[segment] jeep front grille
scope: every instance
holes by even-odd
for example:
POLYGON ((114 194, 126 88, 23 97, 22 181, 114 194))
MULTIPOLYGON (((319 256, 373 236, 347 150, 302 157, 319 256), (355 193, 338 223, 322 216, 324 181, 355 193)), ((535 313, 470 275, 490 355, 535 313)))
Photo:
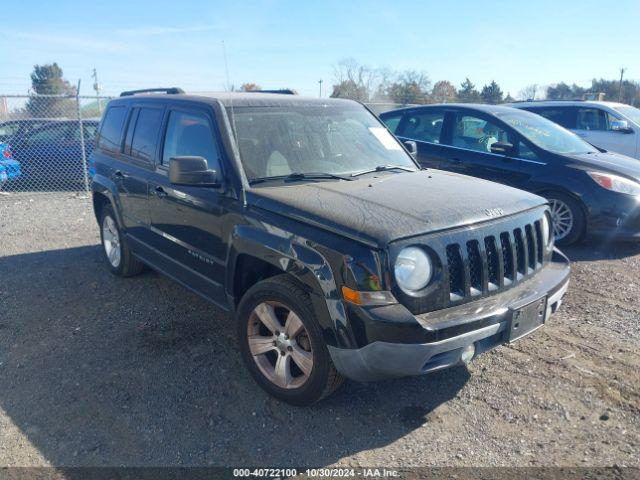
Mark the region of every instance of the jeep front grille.
POLYGON ((451 243, 446 246, 446 271, 448 275, 449 296, 452 303, 481 296, 519 282, 536 272, 544 264, 544 242, 540 220, 507 231, 497 232, 469 240, 465 244, 451 243))

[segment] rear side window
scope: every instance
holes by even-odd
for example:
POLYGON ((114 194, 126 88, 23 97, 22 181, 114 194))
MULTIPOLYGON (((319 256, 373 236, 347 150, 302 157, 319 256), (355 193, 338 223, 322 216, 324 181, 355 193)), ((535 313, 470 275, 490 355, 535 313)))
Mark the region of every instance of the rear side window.
POLYGON ((220 172, 219 150, 217 146, 214 133, 206 116, 201 114, 172 111, 169 117, 163 151, 162 163, 168 166, 170 158, 178 156, 199 156, 206 159, 209 168, 220 172))
POLYGON ((162 121, 163 110, 156 108, 143 108, 139 111, 131 143, 131 156, 149 162, 153 162, 156 148, 156 141, 158 136, 158 132, 162 121))
POLYGON ((399 124, 402 117, 402 114, 395 114, 393 115, 385 116, 385 117, 381 119, 392 133, 396 133, 399 124))
POLYGON ((533 113, 540 115, 547 119, 568 129, 576 129, 576 119, 575 110, 571 108, 553 107, 549 107, 547 108, 540 108, 528 109, 533 113))
POLYGON ((121 133, 125 118, 126 110, 125 106, 120 106, 116 107, 112 107, 107 110, 104 117, 98 141, 98 147, 105 150, 117 152, 120 150, 121 140, 121 133))
POLYGON ((415 140, 433 143, 440 143, 440 138, 444 121, 445 112, 429 110, 421 112, 411 112, 406 115, 402 125, 401 131, 396 132, 398 135, 415 140))

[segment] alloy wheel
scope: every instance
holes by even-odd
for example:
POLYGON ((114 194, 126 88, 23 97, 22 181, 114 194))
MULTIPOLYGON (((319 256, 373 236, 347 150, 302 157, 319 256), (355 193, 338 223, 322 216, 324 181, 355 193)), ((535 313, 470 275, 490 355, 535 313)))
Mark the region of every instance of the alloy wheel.
POLYGON ((108 260, 112 267, 117 268, 119 267, 121 260, 121 250, 119 232, 114 220, 111 216, 107 215, 104 218, 102 227, 103 241, 104 249, 108 260))
POLYGON ((574 217, 573 213, 568 205, 562 201, 557 199, 549 199, 553 229, 553 233, 556 241, 562 240, 570 233, 573 228, 574 222, 574 217))
POLYGON ((278 302, 268 301, 259 304, 252 312, 248 319, 247 338, 250 352, 260 371, 268 380, 279 387, 286 389, 299 388, 307 382, 313 368, 313 354, 308 333, 298 315, 284 304, 278 302))

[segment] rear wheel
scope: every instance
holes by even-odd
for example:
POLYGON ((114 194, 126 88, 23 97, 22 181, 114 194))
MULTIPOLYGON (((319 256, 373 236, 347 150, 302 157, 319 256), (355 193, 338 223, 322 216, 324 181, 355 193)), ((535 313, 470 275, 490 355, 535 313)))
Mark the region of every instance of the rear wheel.
POLYGON ((584 212, 579 202, 570 196, 559 192, 549 192, 546 197, 550 205, 550 210, 552 221, 553 233, 557 244, 565 246, 573 244, 579 241, 582 237, 585 231, 586 221, 584 212))
POLYGON ((241 352, 246 365, 256 382, 267 392, 283 401, 296 405, 310 405, 330 394, 342 384, 343 379, 334 367, 308 296, 290 277, 284 275, 262 281, 251 288, 243 297, 238 308, 238 336, 241 352))
POLYGON ((111 205, 105 205, 101 211, 100 230, 103 249, 107 261, 112 272, 118 276, 127 277, 139 274, 144 268, 144 264, 134 257, 128 246, 117 221, 111 205))

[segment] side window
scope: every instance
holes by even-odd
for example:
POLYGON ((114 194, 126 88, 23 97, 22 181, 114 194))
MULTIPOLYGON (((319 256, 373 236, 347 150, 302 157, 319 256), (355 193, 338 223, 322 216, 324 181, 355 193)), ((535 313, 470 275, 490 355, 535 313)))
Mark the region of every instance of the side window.
POLYGON ((610 130, 610 121, 616 119, 603 110, 595 108, 577 108, 577 116, 576 129, 580 130, 597 131, 605 131, 610 130))
POLYGON ((415 140, 439 144, 445 115, 445 111, 435 111, 431 110, 423 112, 411 112, 406 115, 403 123, 402 132, 397 132, 399 135, 415 140))
POLYGON ((27 142, 30 144, 46 143, 59 144, 66 142, 68 140, 69 130, 69 124, 65 123, 60 123, 58 124, 53 124, 39 129, 31 133, 27 142))
POLYGON ((118 106, 116 107, 111 107, 106 111, 98 139, 98 147, 110 151, 117 152, 120 150, 121 140, 121 134, 126 112, 126 108, 123 106, 118 106))
POLYGON ((387 116, 381 120, 385 123, 389 130, 393 133, 397 133, 396 131, 400 122, 402 118, 402 114, 397 114, 393 115, 387 116))
POLYGON ((158 108, 148 108, 144 107, 140 109, 137 119, 131 142, 131 156, 149 162, 153 162, 156 148, 156 142, 163 115, 163 110, 158 108))
POLYGON ((176 111, 171 111, 167 126, 162 159, 163 165, 168 165, 171 157, 180 156, 201 156, 207 160, 209 168, 220 172, 220 164, 219 151, 216 144, 215 135, 206 116, 201 114, 176 111))
POLYGON ((538 114, 551 121, 568 129, 576 129, 575 116, 575 112, 572 108, 550 107, 547 108, 542 108, 530 109, 531 112, 538 114))
POLYGON ((497 142, 509 142, 508 134, 505 130, 491 122, 475 116, 458 113, 456 115, 452 140, 452 145, 458 147, 487 153, 491 153, 491 145, 497 142))
POLYGON ((538 157, 533 150, 530 149, 524 142, 520 141, 518 147, 518 157, 523 159, 534 160, 538 160, 538 157))

